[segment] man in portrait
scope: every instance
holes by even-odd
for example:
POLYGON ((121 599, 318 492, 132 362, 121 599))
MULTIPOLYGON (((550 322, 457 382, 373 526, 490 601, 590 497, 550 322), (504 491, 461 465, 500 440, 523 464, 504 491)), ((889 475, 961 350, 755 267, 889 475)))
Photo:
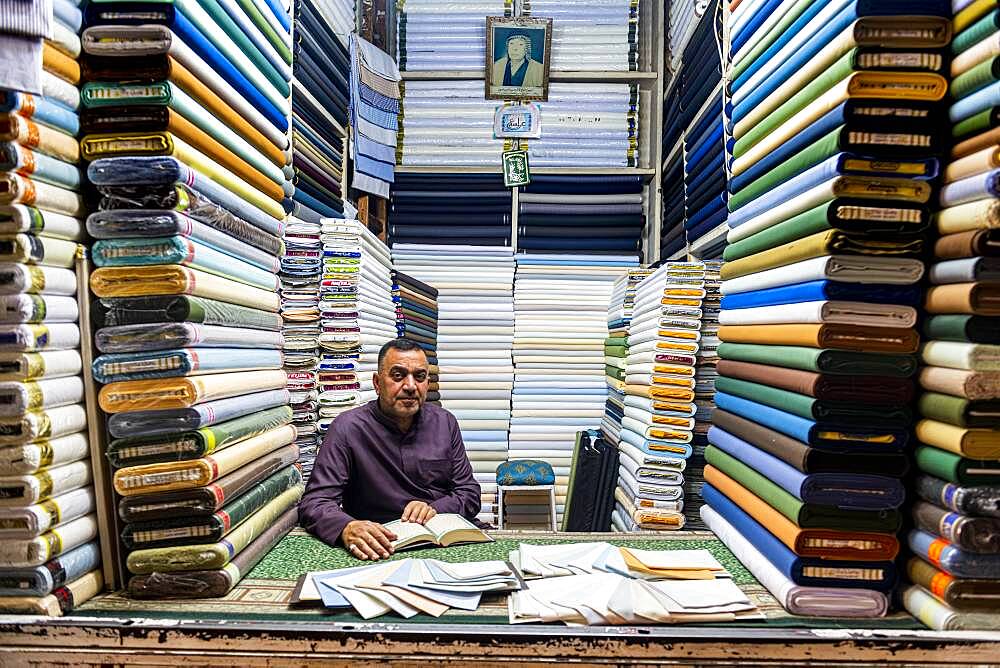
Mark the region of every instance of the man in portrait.
POLYGON ((516 33, 509 36, 506 41, 506 52, 504 56, 494 60, 491 81, 496 86, 533 87, 542 87, 544 83, 544 71, 543 64, 532 58, 532 41, 529 35, 521 33, 516 33))

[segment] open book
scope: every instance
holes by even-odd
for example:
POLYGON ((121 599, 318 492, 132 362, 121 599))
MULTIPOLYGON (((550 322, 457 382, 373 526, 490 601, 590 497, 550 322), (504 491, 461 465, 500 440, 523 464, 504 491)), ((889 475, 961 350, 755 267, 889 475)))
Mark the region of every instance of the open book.
POLYGON ((427 545, 448 546, 458 544, 489 542, 494 540, 460 514, 437 514, 423 525, 415 522, 404 522, 397 520, 383 525, 398 537, 391 546, 396 550, 427 545))

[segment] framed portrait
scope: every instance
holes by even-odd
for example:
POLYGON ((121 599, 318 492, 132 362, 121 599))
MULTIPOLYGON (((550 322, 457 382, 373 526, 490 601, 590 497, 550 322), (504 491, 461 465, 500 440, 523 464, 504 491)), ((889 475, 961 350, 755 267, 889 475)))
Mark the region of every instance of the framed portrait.
POLYGON ((527 18, 487 17, 486 38, 485 99, 512 100, 548 100, 551 47, 552 18, 527 18))

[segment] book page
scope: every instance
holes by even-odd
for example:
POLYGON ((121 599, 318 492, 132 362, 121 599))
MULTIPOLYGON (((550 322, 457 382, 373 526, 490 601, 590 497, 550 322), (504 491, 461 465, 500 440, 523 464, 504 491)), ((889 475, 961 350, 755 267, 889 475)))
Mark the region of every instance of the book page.
POLYGON ((433 531, 429 530, 425 526, 415 522, 402 522, 401 519, 382 525, 387 529, 395 534, 398 538, 391 543, 394 548, 401 545, 405 545, 411 542, 422 541, 426 541, 434 543, 438 540, 433 531))
POLYGON ((433 532, 438 541, 448 533, 454 531, 469 530, 480 531, 476 526, 460 515, 452 513, 447 513, 443 514, 438 514, 433 517, 424 525, 429 531, 433 532))

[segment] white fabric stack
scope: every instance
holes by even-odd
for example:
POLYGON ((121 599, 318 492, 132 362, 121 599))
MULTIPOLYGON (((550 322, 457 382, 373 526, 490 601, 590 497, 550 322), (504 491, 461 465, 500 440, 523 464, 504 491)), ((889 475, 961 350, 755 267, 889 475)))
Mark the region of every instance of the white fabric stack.
POLYGON ((520 0, 519 15, 535 18, 553 18, 551 69, 555 71, 622 71, 637 70, 639 62, 639 13, 637 0, 520 0))
POLYGON ((496 520, 496 467, 507 460, 510 419, 510 395, 515 380, 511 354, 514 338, 514 316, 513 297, 514 263, 511 248, 502 247, 409 244, 394 244, 392 254, 396 268, 438 289, 438 357, 441 406, 456 415, 476 479, 482 487, 483 507, 479 519, 493 524, 496 520))
POLYGON ((508 0, 468 0, 458 4, 448 0, 401 0, 397 4, 397 57, 400 71, 465 71, 481 73, 484 69, 486 40, 485 25, 487 16, 509 16, 512 12, 512 2, 508 0))
MULTIPOLYGON (((605 378, 604 341, 607 336, 607 312, 614 283, 628 268, 613 261, 635 261, 634 257, 587 255, 522 254, 517 256, 517 272, 514 289, 515 330, 513 354, 515 369, 509 459, 532 459, 545 461, 552 465, 556 478, 556 510, 558 519, 563 513, 577 431, 600 427, 608 394, 605 378)), ((510 505, 505 511, 508 525, 513 527, 546 526, 548 507, 544 503, 510 505)))
POLYGON ((377 368, 377 355, 383 344, 396 337, 395 312, 391 294, 391 260, 388 247, 357 220, 323 219, 321 235, 323 246, 323 268, 320 308, 323 328, 319 338, 321 354, 318 377, 320 429, 325 432, 332 420, 341 413, 376 398, 372 377, 377 368))
POLYGON ((602 431, 606 439, 615 445, 620 441, 621 420, 624 410, 625 387, 624 376, 626 369, 626 357, 609 354, 608 345, 628 345, 628 331, 633 311, 636 287, 654 270, 642 269, 635 269, 620 277, 614 284, 610 301, 607 318, 609 337, 605 344, 605 371, 608 390, 608 403, 602 423, 602 431))
POLYGON ((713 3, 709 0, 672 0, 668 4, 669 11, 668 24, 668 54, 668 66, 671 71, 677 71, 681 65, 681 58, 684 50, 691 38, 701 18, 713 3))

